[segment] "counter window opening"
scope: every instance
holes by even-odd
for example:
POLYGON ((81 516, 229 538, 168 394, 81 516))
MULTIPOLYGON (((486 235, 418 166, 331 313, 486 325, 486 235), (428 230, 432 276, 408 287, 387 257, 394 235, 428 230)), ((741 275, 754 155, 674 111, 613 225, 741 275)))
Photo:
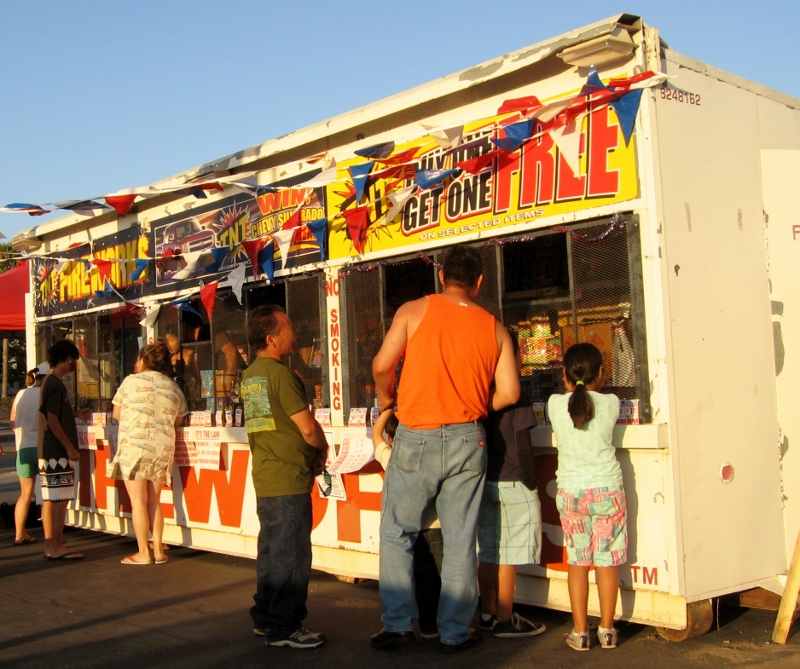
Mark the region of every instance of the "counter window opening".
POLYGON ((112 399, 125 375, 132 373, 139 345, 141 312, 138 308, 102 315, 88 314, 38 325, 36 336, 37 360, 46 360, 49 347, 58 340, 71 339, 78 348, 81 356, 75 373, 63 377, 72 406, 79 408, 88 407, 95 411, 109 412, 112 408, 112 399))
MULTIPOLYGON (((533 403, 545 403, 551 394, 563 392, 561 361, 564 350, 576 342, 591 342, 603 352, 606 388, 622 399, 639 400, 639 421, 650 422, 650 412, 638 224, 636 217, 630 217, 625 225, 613 226, 609 218, 571 226, 567 231, 545 230, 478 243, 484 263, 484 280, 477 302, 518 333, 522 362, 521 379, 533 403)), ((441 290, 435 265, 419 257, 398 257, 388 264, 364 271, 354 267, 341 279, 345 308, 343 332, 346 339, 344 367, 348 372, 344 400, 345 411, 353 407, 373 406, 376 401, 370 366, 397 309, 403 303, 441 290)), ((434 262, 440 263, 446 248, 428 254, 434 262)))
POLYGON ((266 285, 258 284, 247 286, 243 291, 243 306, 230 290, 218 292, 210 322, 200 298, 188 302, 191 310, 180 310, 169 305, 162 306, 157 323, 157 335, 164 338, 173 355, 173 369, 174 377, 186 395, 190 411, 225 411, 242 402, 239 392, 241 375, 257 354, 248 344, 248 314, 258 305, 273 303, 282 306, 293 321, 297 334, 298 352, 290 356, 287 362, 304 381, 310 405, 325 405, 327 377, 324 338, 324 318, 320 311, 322 286, 320 275, 266 285))

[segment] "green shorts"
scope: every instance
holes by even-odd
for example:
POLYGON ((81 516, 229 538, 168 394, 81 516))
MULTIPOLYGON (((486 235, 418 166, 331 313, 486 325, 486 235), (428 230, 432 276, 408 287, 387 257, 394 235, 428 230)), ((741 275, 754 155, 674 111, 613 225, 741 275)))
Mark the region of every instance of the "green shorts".
POLYGON ((17 450, 16 459, 16 469, 17 473, 20 478, 34 478, 38 473, 38 448, 28 447, 17 450))

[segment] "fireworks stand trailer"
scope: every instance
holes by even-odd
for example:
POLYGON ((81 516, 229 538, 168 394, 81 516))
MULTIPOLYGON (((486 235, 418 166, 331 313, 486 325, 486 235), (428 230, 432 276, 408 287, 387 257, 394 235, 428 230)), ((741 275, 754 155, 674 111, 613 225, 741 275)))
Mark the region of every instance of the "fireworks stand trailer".
MULTIPOLYGON (((708 628, 712 598, 761 588, 779 593, 800 521, 800 416, 790 409, 800 385, 798 302, 800 227, 792 184, 800 169, 800 101, 676 53, 639 17, 622 14, 141 188, 68 204, 70 214, 15 236, 13 246, 31 258, 33 328, 29 329, 30 368, 58 338, 72 337, 83 355, 69 387, 76 405, 94 408, 93 424, 80 426, 82 449, 77 493, 67 521, 76 526, 132 535, 127 495, 122 484, 106 477, 106 464, 116 445, 109 403, 142 342, 163 336, 186 361, 183 382, 192 412, 178 439, 173 484, 162 496, 167 542, 254 557, 258 527, 247 440, 241 417, 239 373, 254 353, 247 345, 248 313, 259 304, 281 303, 297 327, 298 352, 290 358, 332 443, 332 484, 314 490, 314 566, 341 576, 377 578, 382 471, 372 460, 367 428, 375 401, 370 364, 400 303, 440 290, 435 269, 445 249, 458 242, 480 248, 485 268, 481 304, 518 332, 522 358, 521 378, 542 420, 533 431, 544 526, 542 564, 522 567, 516 594, 520 602, 568 610, 565 553, 554 499, 557 452, 541 408, 551 393, 563 392, 559 359, 571 343, 589 341, 602 350, 610 389, 624 401, 614 438, 628 496, 630 560, 621 571, 620 618, 690 633, 708 628)), ((589 607, 598 612, 594 585, 589 607)))

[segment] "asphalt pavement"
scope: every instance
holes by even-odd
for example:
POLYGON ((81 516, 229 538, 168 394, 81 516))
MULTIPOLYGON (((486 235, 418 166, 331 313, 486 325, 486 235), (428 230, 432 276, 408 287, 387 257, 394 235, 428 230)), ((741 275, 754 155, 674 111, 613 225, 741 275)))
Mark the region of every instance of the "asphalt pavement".
MULTIPOLYGON (((800 620, 785 647, 769 643, 776 613, 723 606, 711 632, 682 643, 668 643, 651 627, 620 623, 620 646, 611 651, 594 646, 589 653, 577 653, 562 644, 571 623, 569 614, 524 606, 518 608, 522 615, 548 625, 546 634, 529 639, 497 639, 484 632, 482 645, 457 655, 441 655, 437 641, 421 640, 395 649, 370 649, 369 636, 380 629, 381 606, 377 582, 344 583, 321 571, 312 573, 306 626, 329 637, 327 646, 313 651, 266 647, 262 638, 254 636, 248 612, 254 588, 255 566, 252 560, 173 546, 167 564, 136 567, 122 565, 119 560, 136 550, 130 538, 68 528, 64 539, 70 548, 86 553, 83 561, 43 561, 41 527, 29 530, 38 542, 15 547, 12 529, 0 529, 0 668, 56 669, 169 667, 176 668, 234 667, 240 669, 280 664, 281 669, 300 667, 337 667, 406 668, 431 663, 463 669, 519 667, 584 667, 601 666, 657 669, 705 666, 716 667, 795 668, 800 666, 800 620)), ((12 453, 0 456, 0 501, 15 501, 12 453)), ((7 449, 7 432, 0 424, 0 438, 7 449)))

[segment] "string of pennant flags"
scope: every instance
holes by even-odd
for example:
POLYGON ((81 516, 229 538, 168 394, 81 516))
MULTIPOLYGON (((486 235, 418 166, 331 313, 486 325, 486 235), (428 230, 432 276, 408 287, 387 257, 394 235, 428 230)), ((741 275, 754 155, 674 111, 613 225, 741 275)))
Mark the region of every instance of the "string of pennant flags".
MULTIPOLYGON (((525 143, 550 133, 570 166, 575 168, 578 162, 579 142, 576 121, 606 105, 614 107, 627 145, 631 136, 643 89, 662 85, 667 79, 666 75, 649 71, 625 78, 612 79, 605 85, 593 66, 579 94, 543 104, 534 95, 505 101, 498 110, 498 115, 511 115, 500 121, 505 129, 505 137, 490 140, 497 148, 483 155, 456 163, 451 169, 416 170, 414 162, 420 146, 394 153, 394 141, 353 151, 354 155, 368 159, 365 163, 351 166, 348 171, 355 188, 356 201, 360 201, 368 178, 414 180, 418 188, 430 189, 460 169, 474 174, 486 168, 498 155, 515 151, 525 143), (539 134, 533 133, 537 121, 543 128, 539 134), (373 171, 376 164, 382 167, 377 171, 373 171)), ((206 198, 209 191, 222 191, 228 186, 259 193, 288 189, 322 187, 340 180, 335 159, 328 166, 315 176, 304 182, 290 186, 265 186, 258 183, 258 170, 216 177, 206 177, 201 181, 126 189, 111 194, 82 199, 40 204, 10 203, 0 208, 3 213, 26 213, 32 216, 38 216, 60 210, 66 210, 81 215, 92 216, 113 210, 120 216, 130 213, 136 201, 170 193, 206 198)), ((435 127, 422 124, 436 145, 451 152, 469 147, 462 143, 463 125, 452 127, 435 127)), ((328 158, 327 152, 308 158, 306 162, 314 164, 328 158)))
MULTIPOLYGON (((67 210, 80 215, 91 216, 114 210, 120 216, 130 213, 137 200, 170 193, 206 198, 208 193, 231 187, 256 195, 284 190, 321 188, 337 182, 350 181, 352 197, 346 198, 339 212, 304 223, 301 216, 308 200, 300 203, 280 228, 255 239, 243 241, 232 246, 179 254, 186 265, 171 278, 178 280, 190 278, 204 255, 212 254, 213 262, 204 268, 211 273, 218 273, 227 255, 243 249, 257 278, 262 271, 270 282, 274 279, 274 255, 276 250, 285 259, 297 229, 305 227, 317 241, 323 262, 327 257, 327 224, 339 220, 358 255, 363 253, 373 223, 383 221, 384 226, 402 212, 410 198, 421 190, 431 189, 462 172, 477 174, 488 168, 499 157, 515 152, 527 143, 549 134, 562 156, 576 174, 579 170, 581 125, 583 118, 608 106, 615 110, 626 145, 630 142, 643 89, 664 85, 667 75, 650 71, 625 78, 612 79, 605 85, 592 66, 586 81, 579 93, 543 104, 533 95, 504 101, 497 111, 498 121, 485 124, 501 132, 489 138, 493 149, 437 169, 420 169, 417 163, 420 155, 435 149, 443 150, 445 156, 470 155, 469 148, 485 145, 485 138, 463 143, 464 126, 436 127, 422 124, 432 144, 396 151, 395 142, 386 142, 338 156, 339 162, 354 156, 366 159, 341 171, 337 166, 337 159, 326 152, 305 159, 308 164, 323 163, 320 172, 305 181, 288 186, 260 185, 258 170, 204 179, 200 181, 130 189, 92 198, 40 204, 12 203, 0 208, 1 213, 22 213, 37 216, 59 210, 67 210), (384 195, 374 200, 363 201, 369 181, 378 179, 390 180, 384 195), (369 212, 380 203, 386 210, 377 221, 370 221, 369 212)), ((95 294, 99 299, 115 294, 128 304, 140 306, 124 298, 109 279, 113 262, 135 263, 130 276, 132 282, 138 282, 148 263, 177 256, 169 249, 162 255, 143 258, 60 258, 52 255, 18 254, 19 258, 45 258, 56 263, 51 269, 60 273, 68 263, 83 263, 87 272, 96 270, 105 287, 95 294)), ((240 301, 245 275, 245 266, 239 263, 226 277, 240 301)), ((217 281, 201 287, 201 298, 210 317, 217 281)), ((178 309, 193 310, 186 296, 170 303, 178 309)), ((158 305, 147 306, 143 324, 157 316, 158 305)), ((620 223, 615 218, 607 235, 620 223)), ((94 241, 89 241, 91 248, 94 256, 94 241)))

